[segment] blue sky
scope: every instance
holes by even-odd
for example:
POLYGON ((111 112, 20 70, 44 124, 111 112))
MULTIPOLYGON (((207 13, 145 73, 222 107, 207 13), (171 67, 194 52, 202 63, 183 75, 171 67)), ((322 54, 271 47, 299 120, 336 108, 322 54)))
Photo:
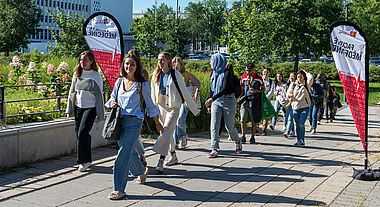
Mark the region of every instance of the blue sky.
MULTIPOLYGON (((152 8, 155 2, 155 0, 133 0, 133 12, 137 12, 146 11, 148 7, 149 8, 152 8)), ((182 11, 186 8, 189 2, 198 2, 201 0, 178 0, 181 12, 182 11)), ((157 3, 157 5, 164 3, 170 6, 174 9, 176 8, 176 0, 158 0, 157 3)))

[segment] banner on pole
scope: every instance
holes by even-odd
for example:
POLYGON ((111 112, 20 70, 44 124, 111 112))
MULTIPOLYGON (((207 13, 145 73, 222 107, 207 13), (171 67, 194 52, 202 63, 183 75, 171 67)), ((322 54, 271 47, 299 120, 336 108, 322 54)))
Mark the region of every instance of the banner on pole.
POLYGON ((90 49, 94 55, 96 60, 102 71, 107 81, 113 89, 115 83, 119 76, 121 63, 124 52, 123 40, 122 31, 120 26, 116 19, 111 15, 105 12, 98 12, 91 15, 85 22, 83 26, 83 34, 90 49))
POLYGON ((367 40, 362 31, 355 24, 344 21, 335 23, 331 26, 330 39, 331 48, 334 59, 347 99, 349 106, 365 151, 367 152, 368 140, 367 141, 368 121, 368 86, 369 82, 368 53, 368 47, 367 40))

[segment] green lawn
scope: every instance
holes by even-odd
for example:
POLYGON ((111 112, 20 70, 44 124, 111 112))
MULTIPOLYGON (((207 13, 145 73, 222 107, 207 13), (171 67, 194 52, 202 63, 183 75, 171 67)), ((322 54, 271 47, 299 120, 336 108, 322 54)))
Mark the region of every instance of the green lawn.
MULTIPOLYGON (((369 106, 373 106, 380 102, 380 83, 370 83, 369 85, 370 89, 369 96, 369 106)), ((343 102, 343 89, 342 84, 340 80, 329 80, 330 84, 337 87, 337 90, 340 95, 341 95, 341 102, 343 102)))

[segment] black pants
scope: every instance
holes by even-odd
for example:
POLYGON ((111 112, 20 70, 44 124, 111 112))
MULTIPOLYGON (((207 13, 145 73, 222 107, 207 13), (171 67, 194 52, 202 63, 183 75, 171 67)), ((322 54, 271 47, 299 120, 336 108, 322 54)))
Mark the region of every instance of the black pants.
POLYGON ((80 164, 90 162, 92 161, 91 156, 91 137, 90 133, 89 133, 94 123, 96 116, 96 108, 80 108, 76 106, 75 107, 75 131, 78 139, 77 158, 78 158, 77 163, 80 164))
POLYGON ((329 100, 327 102, 326 100, 325 110, 326 116, 326 120, 332 120, 334 119, 333 115, 334 117, 333 106, 333 102, 329 100), (330 112, 330 117, 329 115, 330 112))

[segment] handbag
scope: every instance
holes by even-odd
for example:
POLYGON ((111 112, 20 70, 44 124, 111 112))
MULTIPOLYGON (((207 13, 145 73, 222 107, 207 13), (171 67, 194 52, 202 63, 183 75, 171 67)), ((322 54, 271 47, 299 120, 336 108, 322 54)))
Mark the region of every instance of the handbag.
MULTIPOLYGON (((115 108, 111 108, 111 110, 108 117, 106 118, 103 129, 102 134, 103 137, 108 140, 116 140, 116 141, 120 139, 121 124, 121 120, 120 116, 121 110, 119 106, 115 108)), ((118 93, 120 86, 123 81, 122 79, 118 82, 117 87, 117 89, 115 101, 117 104, 118 100, 118 93)))
POLYGON ((262 119, 269 119, 277 115, 277 113, 274 108, 270 101, 266 96, 263 90, 262 89, 261 100, 261 113, 262 119))

